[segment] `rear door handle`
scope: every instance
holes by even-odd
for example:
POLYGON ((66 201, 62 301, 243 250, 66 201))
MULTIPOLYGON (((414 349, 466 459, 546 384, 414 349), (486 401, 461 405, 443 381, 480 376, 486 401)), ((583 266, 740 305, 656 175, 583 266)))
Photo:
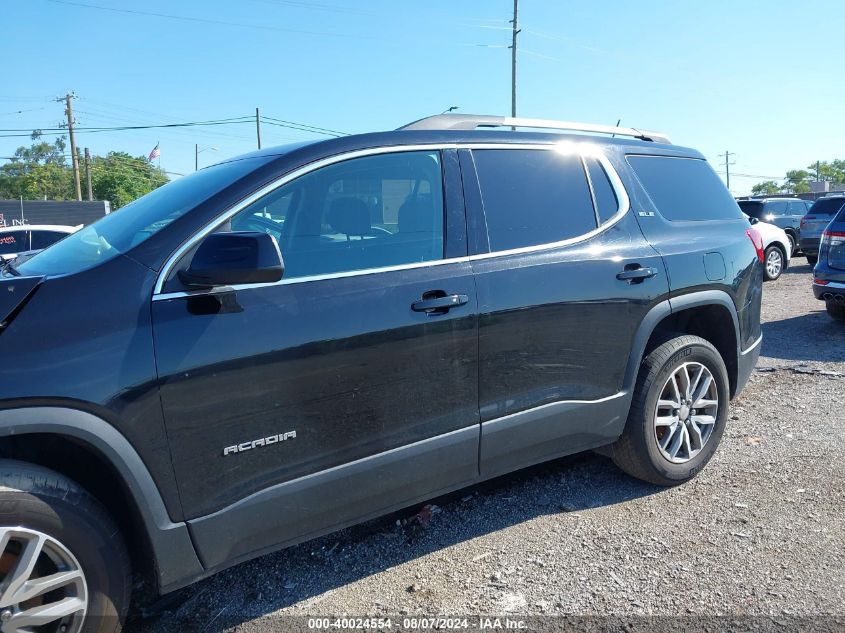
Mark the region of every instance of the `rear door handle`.
POLYGON ((637 282, 656 276, 658 273, 657 269, 649 267, 643 268, 638 265, 632 265, 629 269, 626 265, 626 269, 616 275, 616 278, 623 281, 637 282), (636 269, 632 266, 637 266, 636 269))
POLYGON ((463 294, 456 294, 436 296, 425 296, 430 294, 426 293, 421 300, 412 303, 411 309, 416 312, 423 312, 431 314, 439 314, 447 312, 451 308, 466 304, 468 301, 468 296, 463 294))

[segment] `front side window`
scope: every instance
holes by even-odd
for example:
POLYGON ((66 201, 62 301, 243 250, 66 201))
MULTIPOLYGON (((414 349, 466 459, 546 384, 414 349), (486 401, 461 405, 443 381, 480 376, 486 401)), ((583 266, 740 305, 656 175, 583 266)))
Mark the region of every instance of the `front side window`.
POLYGON ((22 230, 20 231, 0 232, 0 255, 12 254, 30 250, 29 245, 29 232, 22 230))
POLYGON ((284 278, 289 279, 418 263, 443 259, 444 211, 442 176, 439 152, 410 151, 376 155, 342 161, 314 171, 284 185, 238 212, 221 229, 240 231, 261 231, 273 235, 279 244, 285 264, 284 278))
POLYGON ((634 172, 659 213, 666 219, 672 221, 692 221, 738 219, 743 217, 738 205, 717 174, 705 160, 701 159, 646 155, 629 155, 627 159, 634 172))
POLYGON ((598 228, 589 185, 580 156, 567 155, 551 150, 537 150, 483 149, 472 151, 478 177, 491 251, 501 251, 553 243, 581 236, 598 228))

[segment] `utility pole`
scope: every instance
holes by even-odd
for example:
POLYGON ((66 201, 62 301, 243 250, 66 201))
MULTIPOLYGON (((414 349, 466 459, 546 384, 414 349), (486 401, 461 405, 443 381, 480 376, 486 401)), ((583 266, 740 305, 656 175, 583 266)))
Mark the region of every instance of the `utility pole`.
POLYGON ((730 177, 729 166, 736 163, 729 162, 729 157, 735 155, 735 153, 731 153, 726 150, 724 154, 725 160, 726 184, 727 189, 730 190, 730 177))
MULTIPOLYGON (((72 108, 72 101, 75 97, 75 93, 71 92, 65 96, 64 100, 66 104, 66 108, 65 113, 67 117, 67 125, 69 132, 69 136, 71 149, 71 153, 76 199, 78 201, 82 201, 79 164, 75 140, 74 129, 74 120, 72 108)), ((56 101, 62 102, 61 98, 56 101)))
POLYGON ((517 91, 516 87, 517 77, 517 36, 520 31, 518 27, 518 0, 514 0, 513 16, 512 23, 512 43, 511 47, 512 53, 511 67, 512 73, 512 99, 511 116, 515 118, 517 115, 517 91))
POLYGON ((259 109, 260 108, 256 107, 255 114, 256 127, 257 141, 257 145, 258 149, 261 149, 261 139, 260 122, 260 118, 259 109))
POLYGON ((198 144, 195 144, 195 171, 198 171, 198 157, 199 149, 198 144))
POLYGON ((87 189, 87 198, 89 202, 93 200, 92 186, 91 175, 91 157, 89 149, 87 146, 84 150, 84 159, 85 173, 87 189))

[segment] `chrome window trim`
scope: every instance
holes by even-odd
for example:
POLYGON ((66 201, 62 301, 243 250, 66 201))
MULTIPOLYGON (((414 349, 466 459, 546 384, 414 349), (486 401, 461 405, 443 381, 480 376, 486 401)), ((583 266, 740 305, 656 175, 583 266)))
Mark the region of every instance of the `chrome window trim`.
MULTIPOLYGON (((590 143, 573 143, 576 152, 582 159, 586 156, 596 158, 604 170, 617 197, 618 208, 616 214, 590 232, 568 239, 536 245, 473 255, 468 258, 472 261, 482 260, 497 257, 515 255, 555 249, 579 243, 590 239, 610 228, 621 220, 630 211, 630 199, 616 171, 604 153, 597 145, 590 143)), ((559 149, 558 145, 528 146, 531 149, 559 149)), ((505 149, 516 145, 504 145, 505 149)), ((490 148, 493 146, 487 145, 482 148, 490 148)), ((596 203, 593 195, 594 209, 596 203)))
POLYGON ((153 301, 255 288, 292 284, 397 271, 454 263, 463 263, 475 260, 553 249, 587 240, 613 226, 627 213, 630 207, 629 197, 615 169, 600 147, 594 142, 568 141, 544 143, 437 143, 387 146, 350 151, 312 162, 284 175, 262 187, 229 208, 187 239, 166 261, 157 278, 153 291, 153 301), (523 149, 556 151, 581 157, 588 156, 596 158, 602 166, 616 194, 619 208, 616 214, 603 224, 586 234, 565 240, 526 247, 462 257, 411 263, 393 266, 308 276, 257 284, 244 284, 192 291, 163 292, 164 284, 177 262, 192 248, 218 226, 254 202, 278 188, 306 174, 330 165, 352 159, 381 154, 416 151, 442 151, 450 149, 523 149))

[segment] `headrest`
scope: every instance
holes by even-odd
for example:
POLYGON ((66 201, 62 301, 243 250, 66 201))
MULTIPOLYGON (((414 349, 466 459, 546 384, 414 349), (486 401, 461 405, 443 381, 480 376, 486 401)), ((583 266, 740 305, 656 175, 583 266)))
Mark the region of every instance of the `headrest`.
POLYGON ((436 210, 430 195, 422 195, 415 197, 409 197, 400 207, 398 213, 398 228, 400 233, 418 233, 431 234, 434 230, 436 222, 435 214, 436 210))
POLYGON ((371 234, 371 224, 370 213, 366 203, 356 197, 344 197, 333 200, 330 204, 327 216, 327 221, 335 232, 346 234, 347 236, 354 235, 359 236, 371 234))

